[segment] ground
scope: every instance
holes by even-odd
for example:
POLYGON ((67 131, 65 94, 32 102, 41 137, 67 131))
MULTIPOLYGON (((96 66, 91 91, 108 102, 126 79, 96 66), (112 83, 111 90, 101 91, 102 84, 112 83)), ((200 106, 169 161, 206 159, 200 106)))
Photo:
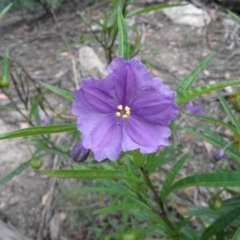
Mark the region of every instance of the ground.
MULTIPOLYGON (((138 57, 150 64, 153 75, 162 78, 173 90, 187 74, 191 72, 204 58, 213 51, 217 51, 213 61, 200 77, 195 85, 201 85, 211 82, 233 79, 240 79, 240 59, 238 50, 239 44, 239 26, 233 24, 232 19, 220 10, 210 9, 212 19, 210 24, 199 28, 173 23, 160 11, 133 18, 132 21, 139 26, 144 44, 138 55, 138 57)), ((12 13, 5 17, 0 24, 0 53, 9 48, 12 59, 21 64, 32 78, 56 84, 72 91, 75 86, 73 78, 71 63, 71 57, 68 51, 58 51, 65 46, 64 38, 69 43, 78 41, 81 34, 91 35, 80 19, 74 8, 69 7, 60 13, 56 13, 58 24, 49 16, 37 16, 20 13, 12 13)), ((10 222, 24 235, 31 239, 54 239, 54 232, 60 232, 60 239, 92 239, 85 234, 84 224, 77 225, 73 212, 80 207, 73 206, 68 207, 59 195, 60 190, 53 190, 53 186, 68 186, 69 182, 64 182, 50 179, 39 175, 29 168, 0 188, 0 218, 6 222, 10 222), (58 226, 64 226, 59 231, 58 226)), ((213 147, 185 133, 175 135, 175 141, 183 143, 185 151, 192 148, 193 156, 187 167, 182 170, 181 175, 188 175, 194 173, 213 171, 217 165, 212 159, 213 147)), ((22 163, 30 159, 32 148, 26 146, 26 139, 1 140, 0 149, 1 166, 0 171, 0 179, 13 170, 22 163)), ((207 115, 224 119, 226 116, 216 100, 215 94, 209 94, 195 100, 194 104, 202 106, 207 115)), ((0 133, 12 131, 26 126, 25 121, 16 113, 11 113, 4 111, 0 111, 0 133)), ((186 193, 191 203, 200 206, 206 206, 206 200, 210 195, 203 188, 186 193)), ((87 42, 83 44, 76 44, 72 49, 77 60, 79 48, 87 45, 93 48, 104 65, 106 65, 103 52, 98 44, 94 42, 87 42)), ((98 18, 107 5, 101 2, 99 8, 92 10, 90 6, 85 6, 84 11, 87 17, 91 15, 98 18)), ((181 126, 193 124, 195 120, 185 116, 186 110, 184 105, 180 114, 181 126)), ((9 101, 0 90, 0 96, 1 104, 8 106, 9 101)), ((54 97, 51 103, 56 107, 62 104, 62 100, 54 97)), ((52 164, 53 155, 44 160, 44 167, 48 166, 49 160, 52 164)), ((85 207, 94 207, 94 203, 85 207)), ((85 75, 90 74, 86 68, 85 75)), ((53 164, 57 165, 57 158, 53 164)))

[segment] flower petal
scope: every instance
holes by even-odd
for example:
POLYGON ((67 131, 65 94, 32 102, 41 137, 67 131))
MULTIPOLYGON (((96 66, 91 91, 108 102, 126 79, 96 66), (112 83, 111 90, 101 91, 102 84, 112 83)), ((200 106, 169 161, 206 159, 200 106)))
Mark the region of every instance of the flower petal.
POLYGON ((135 58, 133 59, 129 62, 126 61, 121 57, 114 59, 112 63, 109 65, 108 70, 111 79, 113 80, 115 88, 115 96, 119 103, 120 104, 127 106, 131 105, 136 95, 140 89, 144 88, 146 83, 151 80, 152 80, 152 76, 148 70, 139 60, 135 58))
POLYGON ((176 118, 179 111, 179 107, 174 101, 176 93, 170 90, 167 86, 163 85, 160 79, 154 79, 150 82, 153 84, 146 85, 146 88, 140 92, 140 94, 136 97, 131 109, 131 114, 135 117, 154 124, 158 124, 164 126, 168 126, 171 121, 176 118))
POLYGON ((103 113, 110 113, 115 114, 115 112, 117 108, 117 104, 113 97, 110 93, 113 93, 113 85, 109 78, 106 78, 102 80, 97 80, 90 78, 83 80, 80 89, 76 90, 73 92, 75 99, 74 103, 72 105, 72 114, 79 116, 88 112, 91 111, 103 113))
POLYGON ((123 151, 130 151, 136 149, 140 149, 141 153, 145 154, 155 152, 158 148, 160 146, 167 146, 169 145, 169 141, 168 139, 171 134, 171 132, 169 128, 163 126, 151 124, 134 118, 135 117, 131 117, 124 122, 123 123, 123 138, 122 147, 123 151))
POLYGON ((85 148, 90 149, 94 152, 95 160, 100 161, 106 158, 112 160, 116 160, 119 158, 121 150, 122 133, 120 125, 118 125, 117 118, 104 114, 99 114, 89 113, 88 115, 79 117, 78 119, 77 126, 79 131, 82 132, 83 137, 82 139, 82 143, 85 148))

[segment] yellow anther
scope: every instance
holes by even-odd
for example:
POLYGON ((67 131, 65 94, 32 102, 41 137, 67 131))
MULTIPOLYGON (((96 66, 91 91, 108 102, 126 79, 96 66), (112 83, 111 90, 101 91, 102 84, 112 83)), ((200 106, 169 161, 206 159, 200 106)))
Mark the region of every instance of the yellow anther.
POLYGON ((131 110, 130 109, 128 106, 124 106, 126 107, 124 108, 126 112, 131 110))
POLYGON ((122 105, 118 105, 117 109, 120 110, 124 109, 123 108, 123 106, 122 105))
POLYGON ((125 110, 125 114, 129 116, 130 116, 130 110, 126 111, 125 110))
POLYGON ((128 118, 128 115, 124 114, 122 116, 123 120, 124 119, 128 118))
POLYGON ((120 112, 116 112, 116 116, 119 117, 121 116, 121 113, 120 112))

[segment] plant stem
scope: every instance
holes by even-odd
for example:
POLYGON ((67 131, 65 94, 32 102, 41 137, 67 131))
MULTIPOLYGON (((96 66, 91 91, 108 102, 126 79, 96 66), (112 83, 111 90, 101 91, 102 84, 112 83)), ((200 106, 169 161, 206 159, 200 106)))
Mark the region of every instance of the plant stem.
POLYGON ((142 167, 140 167, 140 169, 146 181, 147 185, 151 190, 154 196, 155 200, 159 207, 161 211, 160 215, 164 221, 168 226, 171 230, 175 230, 175 228, 169 219, 168 220, 167 214, 164 207, 163 202, 161 198, 158 194, 150 179, 146 170, 142 167))

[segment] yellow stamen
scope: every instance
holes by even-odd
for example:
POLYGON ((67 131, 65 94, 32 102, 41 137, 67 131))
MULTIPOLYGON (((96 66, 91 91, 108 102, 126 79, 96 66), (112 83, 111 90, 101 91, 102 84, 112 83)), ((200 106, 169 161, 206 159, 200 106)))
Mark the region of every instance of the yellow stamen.
POLYGON ((129 116, 130 116, 130 110, 129 110, 124 113, 129 116))
POLYGON ((121 116, 121 113, 120 112, 116 112, 116 116, 119 117, 121 116))
POLYGON ((128 118, 128 115, 124 114, 122 116, 123 120, 124 119, 128 118))
POLYGON ((123 106, 122 105, 118 105, 117 109, 118 107, 118 110, 122 110, 123 108, 123 106))
POLYGON ((126 112, 131 110, 130 109, 128 106, 124 106, 126 107, 124 108, 126 112))

